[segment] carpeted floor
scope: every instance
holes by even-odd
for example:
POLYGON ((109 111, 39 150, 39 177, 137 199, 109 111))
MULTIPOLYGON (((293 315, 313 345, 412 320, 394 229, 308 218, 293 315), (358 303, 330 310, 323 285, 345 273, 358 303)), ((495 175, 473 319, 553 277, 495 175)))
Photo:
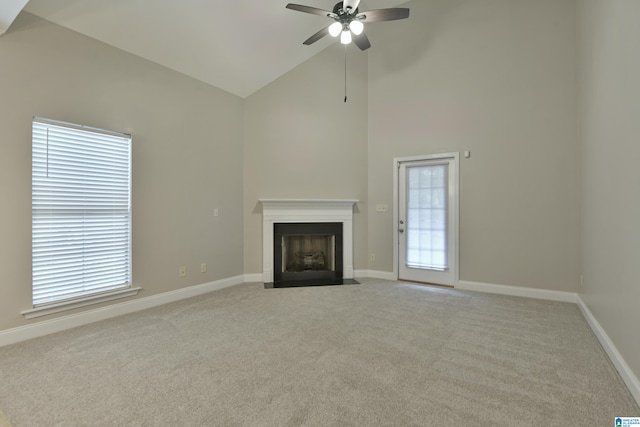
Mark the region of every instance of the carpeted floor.
POLYGON ((610 426, 615 416, 640 416, 640 411, 578 309, 572 304, 485 294, 393 282, 362 280, 362 285, 267 289, 257 283, 240 285, 202 296, 25 342, 0 348, 0 407, 14 427, 29 426, 441 426, 448 425, 499 426, 610 426))
POLYGON ((4 415, 4 414, 0 409, 0 427, 11 427, 11 425, 4 415))

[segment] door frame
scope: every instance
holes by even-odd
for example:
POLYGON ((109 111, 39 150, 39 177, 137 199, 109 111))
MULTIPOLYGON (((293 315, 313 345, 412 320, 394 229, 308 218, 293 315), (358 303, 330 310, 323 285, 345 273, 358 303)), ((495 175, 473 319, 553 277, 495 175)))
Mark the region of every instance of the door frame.
POLYGON ((459 282, 459 228, 460 196, 460 152, 445 153, 393 158, 393 276, 397 281, 399 278, 399 235, 398 231, 399 225, 399 178, 400 164, 405 163, 418 162, 423 161, 452 160, 455 165, 455 170, 453 174, 453 181, 449 185, 454 185, 455 192, 454 223, 450 225, 450 233, 452 233, 452 239, 455 245, 453 274, 454 280, 453 287, 457 286, 459 282))

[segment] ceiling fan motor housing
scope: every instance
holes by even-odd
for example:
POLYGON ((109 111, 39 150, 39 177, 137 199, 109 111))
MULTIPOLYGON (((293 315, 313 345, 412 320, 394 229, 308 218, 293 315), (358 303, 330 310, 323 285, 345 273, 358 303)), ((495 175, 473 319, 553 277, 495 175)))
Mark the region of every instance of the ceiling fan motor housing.
POLYGON ((358 13, 360 9, 356 8, 355 12, 349 13, 345 10, 344 9, 343 2, 337 2, 333 9, 333 13, 337 15, 340 19, 342 21, 346 20, 343 18, 349 18, 353 19, 358 13))

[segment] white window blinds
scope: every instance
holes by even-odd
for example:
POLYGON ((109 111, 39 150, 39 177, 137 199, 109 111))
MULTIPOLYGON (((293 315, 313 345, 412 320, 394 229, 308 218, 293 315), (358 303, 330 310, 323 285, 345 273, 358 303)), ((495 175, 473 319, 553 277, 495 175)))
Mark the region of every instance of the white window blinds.
POLYGON ((34 306, 97 294, 131 287, 131 135, 106 131, 34 117, 32 131, 32 289, 34 306))

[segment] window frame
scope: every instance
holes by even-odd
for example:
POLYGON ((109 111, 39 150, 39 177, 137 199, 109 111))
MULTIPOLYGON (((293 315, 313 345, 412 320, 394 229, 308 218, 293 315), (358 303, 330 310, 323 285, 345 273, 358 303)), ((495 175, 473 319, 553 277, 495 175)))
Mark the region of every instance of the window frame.
POLYGON ((140 289, 132 287, 132 135, 33 116, 32 128, 32 309, 22 313, 27 318, 137 294, 140 289), (60 280, 53 279, 59 274, 60 280))

